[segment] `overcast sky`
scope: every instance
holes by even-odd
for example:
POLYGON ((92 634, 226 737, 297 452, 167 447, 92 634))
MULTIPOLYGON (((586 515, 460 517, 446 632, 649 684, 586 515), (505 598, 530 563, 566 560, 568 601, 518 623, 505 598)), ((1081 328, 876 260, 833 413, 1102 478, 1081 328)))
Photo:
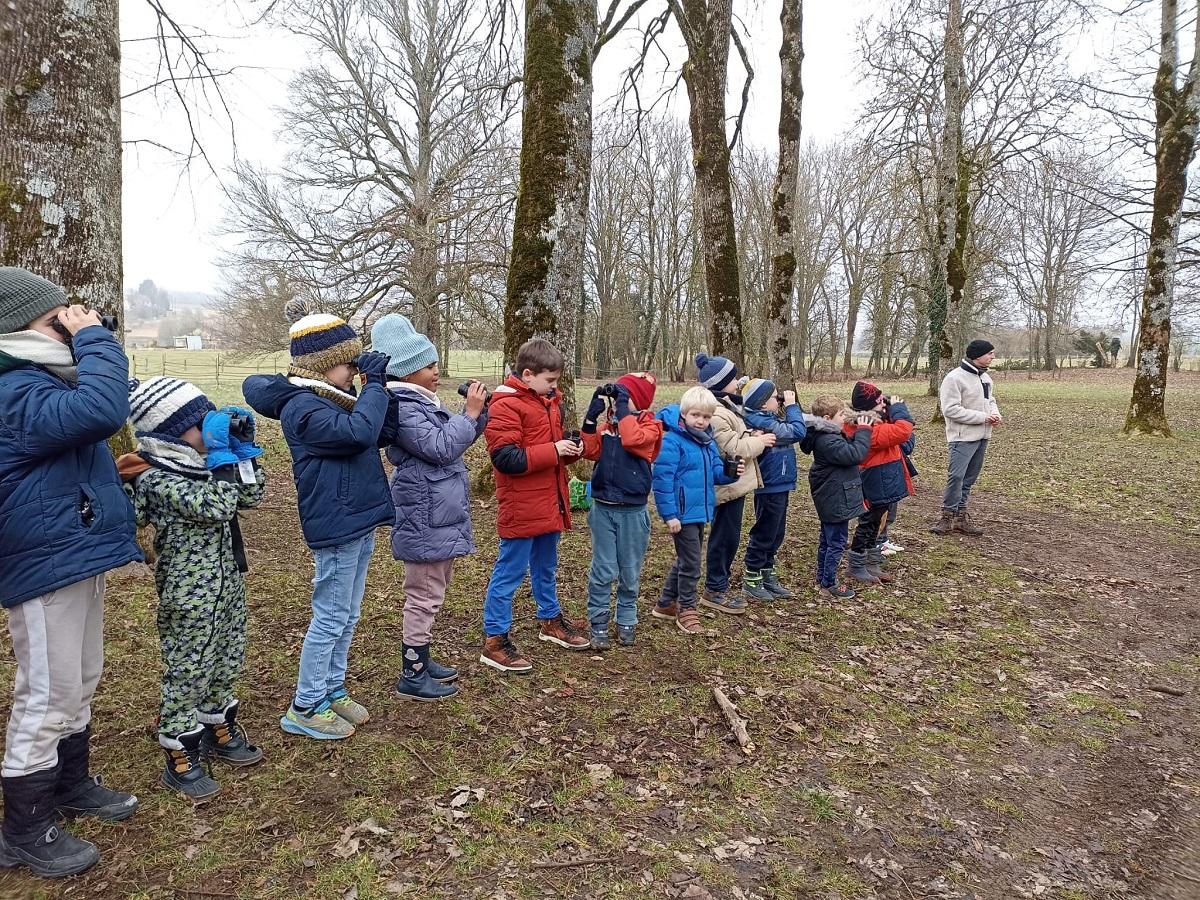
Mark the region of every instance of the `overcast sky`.
MULTIPOLYGON (((202 17, 191 11, 201 4, 175 3, 183 22, 208 29, 221 51, 212 59, 217 69, 238 69, 222 81, 233 119, 232 136, 229 121, 192 109, 205 148, 220 180, 198 159, 185 169, 174 155, 147 143, 126 143, 124 165, 124 276, 127 287, 149 278, 170 289, 214 292, 220 287, 219 256, 234 240, 220 234, 224 200, 222 182, 236 154, 256 164, 279 164, 285 148, 278 140, 278 108, 286 104, 288 79, 303 65, 309 50, 290 36, 247 25, 232 3, 202 17)), ((859 102, 856 29, 874 5, 866 0, 806 3, 803 126, 805 137, 825 141, 851 127, 859 102)), ((775 148, 779 95, 779 40, 778 3, 756 5, 746 24, 754 39, 748 46, 755 72, 745 136, 751 144, 775 148)), ((188 125, 181 106, 167 89, 130 96, 123 106, 125 141, 153 141, 184 152, 189 148, 188 125)), ((121 3, 125 94, 159 81, 157 52, 151 40, 155 25, 148 3, 121 3)), ((610 103, 634 37, 606 46, 596 67, 595 102, 598 110, 610 103)), ((731 113, 741 90, 741 70, 735 55, 731 63, 731 113)), ((678 90, 673 112, 686 118, 686 91, 678 90)))

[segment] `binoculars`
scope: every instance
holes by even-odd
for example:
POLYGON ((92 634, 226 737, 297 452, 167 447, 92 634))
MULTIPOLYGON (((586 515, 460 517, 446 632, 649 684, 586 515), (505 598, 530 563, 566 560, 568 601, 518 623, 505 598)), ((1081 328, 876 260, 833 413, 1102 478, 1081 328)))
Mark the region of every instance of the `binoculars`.
MULTIPOLYGON (((480 383, 476 380, 472 379, 463 383, 456 389, 459 396, 466 398, 470 389, 473 384, 480 383)), ((490 402, 491 392, 487 390, 485 398, 485 405, 490 402)))
POLYGON ((743 464, 743 458, 739 455, 735 455, 731 457, 723 457, 724 475, 727 477, 738 477, 738 468, 743 464))
POLYGON ((564 438, 575 443, 577 447, 582 447, 583 443, 581 433, 577 430, 575 430, 565 433, 564 438))
POLYGON ((244 415, 237 413, 231 413, 229 417, 230 419, 229 432, 231 436, 245 443, 251 442, 253 438, 253 425, 251 419, 244 415))
MULTIPOLYGON (((101 314, 100 319, 101 326, 113 333, 117 332, 119 325, 117 318, 113 315, 101 314)), ((70 342, 72 335, 61 323, 56 316, 50 323, 51 327, 70 342)))
POLYGON ((597 393, 601 396, 612 399, 616 399, 618 396, 618 386, 612 383, 606 383, 598 388, 597 393))

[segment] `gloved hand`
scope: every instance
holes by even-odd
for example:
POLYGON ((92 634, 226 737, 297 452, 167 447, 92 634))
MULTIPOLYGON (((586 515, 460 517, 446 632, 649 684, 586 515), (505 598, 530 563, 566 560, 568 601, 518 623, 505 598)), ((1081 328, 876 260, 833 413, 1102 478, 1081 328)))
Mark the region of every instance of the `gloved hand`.
POLYGON ((237 455, 233 452, 229 432, 230 418, 228 412, 215 411, 205 414, 201 428, 203 441, 207 450, 206 466, 211 470, 230 465, 235 465, 238 461, 237 455))
POLYGON ((226 405, 219 410, 232 416, 240 416, 248 421, 250 430, 248 439, 243 439, 231 431, 230 436, 231 448, 239 461, 253 459, 259 457, 263 454, 263 449, 256 445, 256 421, 252 412, 246 408, 234 405, 226 405))
POLYGON ((377 381, 380 385, 384 385, 386 381, 386 370, 391 358, 386 354, 374 351, 366 351, 359 356, 355 362, 364 382, 377 381))
POLYGON ((606 409, 606 404, 605 400, 602 396, 596 395, 591 401, 585 413, 585 421, 593 422, 597 421, 599 417, 606 409))

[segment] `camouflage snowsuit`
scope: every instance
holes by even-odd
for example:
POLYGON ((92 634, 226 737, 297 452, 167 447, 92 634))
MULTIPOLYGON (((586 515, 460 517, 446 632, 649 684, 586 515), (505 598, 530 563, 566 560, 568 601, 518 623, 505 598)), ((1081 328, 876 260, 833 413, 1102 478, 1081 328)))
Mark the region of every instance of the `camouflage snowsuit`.
POLYGON ((161 683, 159 734, 172 737, 195 729, 201 721, 219 722, 226 705, 234 699, 234 688, 242 666, 246 639, 246 585, 234 557, 231 523, 238 509, 257 507, 265 492, 264 471, 255 465, 255 484, 230 483, 213 479, 208 473, 186 476, 152 467, 137 477, 134 498, 139 525, 151 524, 156 528, 155 546, 158 556, 155 577, 159 600, 157 619, 164 670, 161 683))

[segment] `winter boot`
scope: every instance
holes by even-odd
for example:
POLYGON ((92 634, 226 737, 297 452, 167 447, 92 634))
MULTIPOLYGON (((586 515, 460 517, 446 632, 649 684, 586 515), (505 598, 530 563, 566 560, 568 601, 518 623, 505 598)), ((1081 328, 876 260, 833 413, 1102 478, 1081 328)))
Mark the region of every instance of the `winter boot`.
POLYGON ((867 560, 866 569, 882 583, 889 584, 894 581, 894 577, 883 569, 883 560, 881 550, 877 546, 864 551, 867 560))
POLYGON ((794 596, 792 592, 780 582, 775 569, 772 567, 761 570, 763 587, 777 598, 782 599, 790 599, 794 596))
POLYGON ((959 509, 953 520, 953 531, 968 536, 980 536, 984 534, 984 529, 973 524, 966 509, 959 509))
POLYGON ((159 735, 159 741, 166 755, 166 766, 160 778, 162 784, 196 803, 201 803, 219 794, 220 787, 203 768, 201 747, 204 733, 203 726, 193 730, 173 737, 159 735))
POLYGON ((55 804, 59 814, 67 818, 80 817, 92 817, 105 821, 120 821, 132 816, 139 806, 136 796, 104 787, 100 776, 89 774, 89 742, 91 731, 89 724, 85 730, 62 739, 58 745, 60 767, 55 796, 55 804))
POLYGON ((626 647, 634 645, 636 640, 636 625, 617 625, 617 635, 619 644, 626 647))
POLYGON ((396 691, 401 699, 431 702, 446 699, 459 693, 457 686, 436 681, 432 677, 429 670, 429 644, 418 646, 403 644, 403 661, 402 678, 397 682, 396 691))
POLYGON ((752 571, 748 570, 744 573, 743 584, 743 593, 750 598, 764 602, 770 602, 775 599, 775 595, 764 587, 762 571, 752 571))
POLYGON ((2 834, 0 838, 0 868, 25 867, 42 878, 59 878, 78 874, 92 867, 101 858, 98 849, 91 843, 77 838, 55 825, 55 793, 59 780, 59 767, 17 777, 3 777, 4 815, 2 834))
POLYGON ((529 673, 532 669, 531 663, 523 657, 511 638, 508 632, 502 634, 490 636, 485 636, 483 651, 480 656, 479 661, 485 665, 506 673, 523 674, 529 673))
POLYGON ((610 649, 611 644, 607 625, 601 624, 592 624, 590 633, 591 648, 598 651, 606 650, 610 649))
POLYGON ((863 551, 851 551, 847 553, 848 568, 851 578, 857 581, 868 584, 879 584, 880 580, 867 567, 867 554, 863 551))
POLYGON ((201 745, 203 755, 216 758, 220 761, 233 766, 248 766, 260 762, 264 756, 262 750, 249 742, 245 728, 236 721, 239 705, 238 700, 233 700, 225 708, 223 712, 213 713, 199 713, 198 717, 204 727, 201 745))
POLYGON ((954 528, 956 516, 956 510, 943 509, 939 519, 929 530, 933 533, 939 535, 949 535, 954 528))
POLYGON ((433 680, 442 683, 450 683, 456 681, 460 675, 456 667, 443 665, 430 657, 427 668, 430 676, 433 680))

